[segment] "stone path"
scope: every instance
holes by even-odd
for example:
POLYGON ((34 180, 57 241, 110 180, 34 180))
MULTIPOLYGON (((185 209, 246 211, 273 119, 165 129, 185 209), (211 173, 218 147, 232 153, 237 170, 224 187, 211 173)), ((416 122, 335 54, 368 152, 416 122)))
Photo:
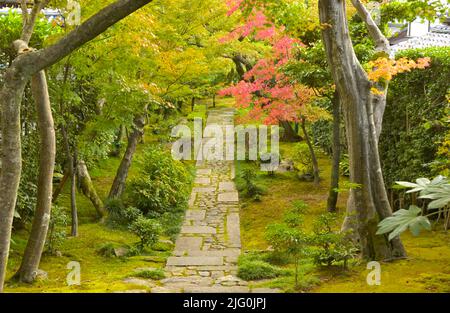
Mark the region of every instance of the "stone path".
MULTIPOLYGON (((166 266, 166 271, 170 277, 161 281, 164 286, 179 292, 249 292, 248 283, 237 278, 237 260, 241 250, 239 211, 239 198, 234 182, 234 161, 220 161, 210 160, 197 162, 197 172, 190 202, 180 234, 176 242, 173 256, 169 257, 166 266)), ((234 110, 230 109, 210 110, 206 125, 215 124, 223 126, 233 124, 234 110)))
MULTIPOLYGON (((239 208, 239 198, 234 181, 235 171, 233 161, 211 161, 198 161, 195 181, 185 218, 172 256, 168 258, 165 269, 167 278, 160 281, 161 285, 150 289, 152 293, 159 292, 174 293, 178 292, 193 293, 220 293, 277 292, 277 290, 262 288, 250 288, 247 282, 237 278, 237 261, 241 251, 239 208)), ((209 112, 207 125, 216 124, 223 126, 233 125, 234 115, 234 109, 216 109, 209 112)), ((205 138, 203 145, 211 139, 205 138)))

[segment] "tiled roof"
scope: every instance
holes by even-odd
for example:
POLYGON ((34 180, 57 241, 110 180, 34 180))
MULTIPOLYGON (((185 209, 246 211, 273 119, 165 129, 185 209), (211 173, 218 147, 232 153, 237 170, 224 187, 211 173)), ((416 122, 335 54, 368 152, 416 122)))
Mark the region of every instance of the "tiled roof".
POLYGON ((442 25, 439 25, 432 27, 431 32, 434 33, 439 33, 450 34, 450 25, 440 24, 442 25))
MULTIPOLYGON (((395 45, 391 46, 391 55, 394 56, 397 52, 402 50, 422 48, 433 47, 443 47, 450 46, 450 27, 446 28, 440 28, 441 32, 430 32, 425 35, 417 37, 410 38, 395 45), (449 33, 443 31, 449 30, 449 33)), ((434 31, 434 29, 431 30, 434 31)))

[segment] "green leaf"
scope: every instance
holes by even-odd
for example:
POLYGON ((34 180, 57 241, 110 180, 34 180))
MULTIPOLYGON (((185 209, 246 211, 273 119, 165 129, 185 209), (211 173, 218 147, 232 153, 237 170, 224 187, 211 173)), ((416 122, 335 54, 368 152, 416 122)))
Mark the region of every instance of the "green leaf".
POLYGON ((413 235, 418 235, 421 229, 425 229, 429 230, 431 227, 430 223, 427 217, 419 215, 421 213, 421 209, 417 206, 411 205, 408 210, 401 209, 395 212, 392 217, 389 217, 385 219, 378 224, 379 228, 377 232, 379 235, 383 234, 390 233, 388 238, 391 240, 409 228, 413 235))
POLYGON ((15 210, 14 213, 14 218, 22 219, 21 218, 21 217, 19 213, 15 210))
POLYGON ((430 203, 429 202, 428 208, 431 209, 437 209, 445 207, 449 202, 450 204, 450 196, 446 196, 435 200, 430 203))

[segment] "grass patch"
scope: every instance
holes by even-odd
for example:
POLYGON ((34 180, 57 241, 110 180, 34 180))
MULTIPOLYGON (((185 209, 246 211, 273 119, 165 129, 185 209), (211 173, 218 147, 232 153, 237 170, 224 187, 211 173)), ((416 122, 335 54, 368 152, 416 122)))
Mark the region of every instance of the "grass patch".
MULTIPOLYGON (((318 292, 449 292, 450 258, 450 234, 442 231, 422 232, 419 237, 414 237, 408 232, 401 235, 402 240, 408 254, 409 259, 381 264, 381 286, 369 286, 366 281, 367 274, 371 271, 366 269, 366 262, 353 262, 350 271, 344 271, 336 267, 327 268, 314 266, 311 260, 306 259, 301 261, 299 283, 301 291, 318 292)), ((273 177, 264 172, 260 172, 254 163, 242 161, 236 162, 236 174, 238 185, 240 173, 246 168, 251 168, 258 172, 254 182, 264 187, 267 191, 261 198, 259 202, 246 198, 244 192, 239 194, 242 201, 241 218, 241 234, 243 249, 249 251, 257 250, 264 251, 269 247, 264 238, 265 230, 268 224, 282 222, 284 211, 290 207, 293 201, 301 200, 308 204, 309 210, 305 215, 304 225, 307 232, 312 230, 313 221, 321 214, 326 212, 326 203, 330 179, 331 163, 329 157, 319 152, 318 154, 321 179, 320 185, 316 186, 312 183, 298 180, 294 172, 278 173, 273 177)), ((287 292, 299 292, 294 287, 294 279, 293 275, 282 276, 257 284, 262 287, 279 288, 287 292)), ((292 261, 280 255, 266 253, 258 259, 268 263, 277 265, 292 272, 292 261)), ((280 150, 282 159, 288 159, 292 157, 294 143, 280 143, 280 150)), ((340 220, 344 216, 348 194, 344 192, 339 195, 338 205, 340 220)), ((347 181, 343 176, 341 181, 347 181)))
POLYGON ((147 279, 160 280, 165 278, 166 277, 164 271, 161 269, 154 269, 150 270, 142 270, 137 272, 133 274, 134 277, 138 277, 147 279))
MULTIPOLYGON (((79 237, 70 238, 63 243, 60 249, 62 257, 43 255, 40 268, 48 273, 48 280, 37 282, 31 285, 27 284, 21 284, 9 281, 6 286, 6 292, 29 292, 33 293, 48 292, 94 292, 109 292, 129 290, 135 288, 123 282, 123 278, 127 276, 137 268, 143 268, 147 267, 162 268, 169 253, 165 252, 152 251, 155 261, 145 256, 126 258, 107 258, 97 253, 98 249, 107 243, 120 247, 133 245, 140 240, 135 236, 126 231, 111 229, 101 224, 84 224, 79 227, 79 237), (81 286, 67 286, 66 278, 70 271, 66 267, 70 261, 78 261, 81 266, 81 286)), ((14 235, 15 243, 12 247, 11 257, 8 266, 8 279, 18 269, 28 233, 20 232, 14 235)))

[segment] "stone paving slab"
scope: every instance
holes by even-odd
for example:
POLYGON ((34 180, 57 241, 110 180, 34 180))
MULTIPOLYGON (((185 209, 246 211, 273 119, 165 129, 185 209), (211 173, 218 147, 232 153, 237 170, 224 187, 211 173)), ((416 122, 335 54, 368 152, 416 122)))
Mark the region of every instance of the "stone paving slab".
POLYGON ((203 238, 201 237, 179 237, 176 242, 175 249, 175 251, 196 251, 196 250, 200 251, 203 242, 203 238))
POLYGON ((232 181, 228 182, 220 182, 219 185, 219 191, 236 191, 235 183, 232 181))
POLYGON ((201 220, 205 219, 206 214, 206 210, 192 210, 192 209, 186 211, 186 217, 185 215, 186 220, 201 220))
POLYGON ((189 257, 190 256, 215 256, 234 257, 238 257, 240 254, 240 249, 227 249, 223 250, 218 250, 202 251, 204 250, 195 251, 193 250, 188 252, 189 257))
POLYGON ((196 174, 198 176, 203 176, 203 175, 207 176, 211 175, 211 171, 213 170, 209 169, 197 169, 196 174))
POLYGON ((169 257, 167 261, 167 265, 170 266, 188 266, 192 265, 199 266, 207 266, 216 265, 220 266, 224 264, 224 260, 223 257, 169 257))
POLYGON ((211 179, 208 177, 197 177, 194 182, 195 184, 204 185, 210 185, 211 183, 211 179))
POLYGON ((213 193, 217 190, 216 189, 215 187, 194 187, 193 190, 193 192, 200 193, 213 193))
POLYGON ((229 213, 227 217, 227 229, 228 239, 231 247, 235 247, 239 248, 241 247, 240 232, 240 221, 239 214, 237 213, 229 213))
POLYGON ((223 192, 225 193, 220 193, 218 196, 218 201, 221 202, 238 202, 239 200, 238 192, 223 192))
POLYGON ((216 229, 212 227, 208 226, 182 226, 181 230, 181 234, 216 234, 216 229))
POLYGON ((228 287, 220 286, 212 286, 210 287, 188 287, 184 289, 185 294, 186 293, 247 293, 251 290, 248 287, 244 286, 232 286, 228 287))

